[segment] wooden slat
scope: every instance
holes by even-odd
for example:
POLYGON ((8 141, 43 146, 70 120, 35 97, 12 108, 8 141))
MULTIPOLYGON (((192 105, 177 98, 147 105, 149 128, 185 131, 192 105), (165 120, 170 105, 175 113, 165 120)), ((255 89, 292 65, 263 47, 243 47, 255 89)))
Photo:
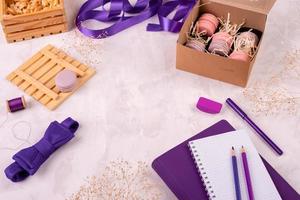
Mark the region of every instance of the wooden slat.
POLYGON ((44 56, 42 57, 36 62, 24 71, 27 72, 25 73, 31 74, 33 73, 41 67, 50 60, 50 59, 44 56))
MULTIPOLYGON (((17 76, 17 73, 16 76, 12 81, 14 83, 18 86, 24 81, 22 78, 17 76)), ((36 61, 36 62, 29 66, 37 66, 35 65, 40 66, 41 66, 40 60, 41 62, 41 60, 44 61, 44 59, 42 59, 46 57, 41 57, 42 58, 36 61)), ((21 70, 23 71, 27 70, 25 69, 26 70, 21 70)))
MULTIPOLYGON (((42 77, 39 81, 47 87, 47 88, 51 89, 54 87, 52 86, 47 83, 51 82, 52 78, 54 80, 55 75, 61 71, 61 67, 58 65, 56 65, 52 70, 51 74, 47 74, 47 76, 42 77)), ((47 96, 44 92, 37 89, 37 90, 32 91, 32 94, 33 96, 38 98, 38 99, 42 98, 43 95, 47 96)), ((48 98, 50 98, 49 96, 48 98)))
MULTIPOLYGON (((37 71, 37 72, 32 75, 33 77, 33 78, 37 79, 43 84, 45 84, 48 79, 50 78, 47 72, 46 74, 45 74, 40 77, 39 78, 38 72, 43 71, 44 71, 45 67, 47 67, 48 72, 54 68, 55 68, 56 63, 53 61, 51 61, 44 66, 43 67, 41 71, 41 69, 37 71), (52 66, 52 62, 53 64, 55 66, 52 66)), ((39 91, 38 88, 35 87, 31 85, 26 82, 22 84, 22 85, 26 83, 30 86, 25 89, 24 90, 27 94, 33 96, 34 98, 34 94, 39 91)), ((44 48, 44 50, 48 50, 46 49, 53 51, 54 54, 58 54, 60 52, 55 48, 44 48)), ((40 92, 43 94, 45 93, 40 92)), ((53 47, 50 45, 49 45, 49 46, 53 47)), ((21 88, 20 85, 19 87, 21 88)), ((49 89, 51 89, 50 87, 49 89)))
MULTIPOLYGON (((35 93, 40 92, 44 95, 48 95, 44 93, 44 92, 33 86, 30 87, 25 90, 26 93, 32 95, 30 96, 34 96, 35 93)), ((50 74, 48 74, 44 75, 42 78, 41 77, 39 81, 44 85, 51 90, 53 88, 48 87, 44 84, 46 83, 52 79, 54 77, 50 76, 48 75, 50 74)), ((57 70, 58 66, 59 65, 57 65, 53 67, 52 70, 57 70)), ((54 93, 58 94, 57 92, 54 93)), ((51 98, 50 96, 49 98, 51 98)))
MULTIPOLYGON (((25 14, 19 15, 3 15, 3 23, 5 26, 8 25, 17 24, 21 24, 25 22, 28 22, 37 20, 41 20, 47 18, 56 16, 60 16, 64 15, 64 9, 60 7, 59 7, 48 10, 25 14)), ((4 0, 0 0, 2 1, 4 0)))
POLYGON ((62 32, 66 31, 64 22, 63 24, 61 24, 45 27, 40 28, 32 30, 25 31, 14 33, 8 33, 7 35, 7 39, 8 41, 12 41, 20 39, 28 39, 34 37, 39 37, 42 35, 48 35, 52 33, 55 33, 62 32))
POLYGON ((63 9, 65 6, 64 0, 60 0, 60 5, 63 9))
MULTIPOLYGON (((63 30, 53 30, 43 29, 45 30, 44 32, 42 28, 39 32, 35 32, 35 35, 28 35, 27 37, 23 38, 15 38, 11 39, 6 36, 7 42, 10 43, 21 41, 34 39, 35 38, 43 37, 51 35, 53 35, 65 32, 68 30, 66 28, 63 30)), ((67 27, 65 26, 67 25, 62 25, 62 27, 67 27)))
POLYGON ((0 0, 1 1, 0 4, 0 19, 2 26, 4 24, 3 21, 3 17, 5 13, 6 5, 5 0, 0 0))
MULTIPOLYGON (((22 65, 21 65, 20 69, 23 70, 24 70, 29 66, 35 62, 41 57, 44 55, 40 53, 35 54, 30 60, 29 60, 22 65)), ((16 77, 16 74, 14 73, 9 74, 6 78, 6 79, 10 81, 16 77)))
POLYGON ((52 60, 51 60, 46 64, 34 74, 33 75, 34 78, 39 79, 53 68, 56 64, 56 62, 52 60))
POLYGON ((8 76, 10 81, 38 101, 49 109, 52 110, 56 108, 75 92, 79 88, 89 79, 95 74, 95 69, 90 68, 71 57, 67 55, 63 52, 49 45, 35 55, 30 60, 26 62, 27 66, 24 64, 9 75, 8 76), (65 68, 67 62, 69 67, 71 66, 72 70, 80 71, 83 75, 78 77, 78 83, 76 87, 72 92, 66 93, 59 91, 55 84, 55 78, 57 74, 65 68), (47 57, 47 63, 41 64, 45 61, 45 57, 44 52, 48 52, 51 57, 47 57))
POLYGON ((18 24, 9 25, 5 26, 4 31, 6 34, 19 32, 22 31, 27 31, 32 30, 38 28, 50 26, 58 24, 61 24, 65 22, 65 18, 62 14, 61 16, 59 16, 48 18, 42 20, 38 20, 27 22, 22 23, 18 24))
POLYGON ((17 69, 16 71, 15 69, 15 73, 22 78, 27 81, 31 84, 38 88, 45 93, 51 97, 51 98, 56 99, 58 98, 58 94, 54 93, 54 92, 46 87, 38 81, 33 78, 27 74, 22 71, 17 69))
POLYGON ((85 70, 89 69, 86 65, 82 64, 81 64, 78 68, 83 71, 87 71, 85 70))
MULTIPOLYGON (((38 91, 33 94, 33 95, 36 99, 40 100, 41 103, 45 105, 46 104, 52 99, 50 98, 46 95, 40 91, 38 91)), ((48 79, 50 77, 50 80, 40 80, 47 88, 52 89, 55 87, 55 83, 54 79, 55 77, 54 75, 52 76, 51 77, 49 75, 48 79)), ((51 51, 52 53, 57 54, 61 59, 65 59, 65 58, 67 55, 65 53, 61 52, 59 52, 59 50, 55 48, 54 47, 51 51)), ((57 73, 62 70, 62 67, 58 65, 53 70, 57 71, 57 73)), ((53 90, 57 93, 59 93, 59 91, 57 91, 53 90)), ((71 62, 72 60, 73 59, 68 60, 71 62)))
MULTIPOLYGON (((40 59, 43 55, 43 54, 39 52, 32 56, 32 57, 19 67, 20 70, 25 70, 30 66, 32 65, 40 59)), ((16 78, 18 78, 16 74, 12 73, 10 74, 5 78, 10 81, 11 81, 16 78)), ((51 50, 53 47, 51 45, 47 45, 47 46, 42 49, 44 50, 51 50)))
POLYGON ((84 72, 77 68, 73 66, 73 65, 66 61, 62 59, 59 59, 57 55, 55 55, 52 53, 48 51, 42 51, 43 54, 53 60, 54 60, 63 67, 73 71, 76 73, 81 76, 84 76, 84 72))
MULTIPOLYGON (((50 60, 50 61, 43 66, 37 71, 33 72, 35 73, 30 74, 34 79, 38 80, 46 74, 50 69, 56 65, 56 63, 55 62, 50 60)), ((25 90, 29 87, 30 87, 30 83, 28 82, 23 82, 19 87, 20 89, 25 90)))

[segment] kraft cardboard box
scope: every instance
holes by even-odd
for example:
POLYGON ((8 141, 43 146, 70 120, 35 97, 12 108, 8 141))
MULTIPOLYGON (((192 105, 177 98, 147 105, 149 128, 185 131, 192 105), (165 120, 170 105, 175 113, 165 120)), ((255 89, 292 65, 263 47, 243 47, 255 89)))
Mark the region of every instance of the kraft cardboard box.
POLYGON ((176 62, 176 68, 182 70, 207 77, 229 83, 242 87, 246 87, 254 62, 255 64, 256 55, 251 62, 247 62, 230 59, 229 58, 198 51, 187 47, 185 45, 187 41, 187 34, 192 23, 197 21, 197 20, 201 14, 207 12, 213 14, 218 17, 227 17, 227 14, 230 13, 232 22, 239 24, 245 19, 245 23, 244 27, 252 28, 262 32, 262 35, 257 50, 259 53, 259 47, 263 38, 263 31, 264 32, 268 14, 276 0, 262 0, 258 1, 242 0, 199 0, 190 13, 181 30, 179 36, 177 43, 176 62))

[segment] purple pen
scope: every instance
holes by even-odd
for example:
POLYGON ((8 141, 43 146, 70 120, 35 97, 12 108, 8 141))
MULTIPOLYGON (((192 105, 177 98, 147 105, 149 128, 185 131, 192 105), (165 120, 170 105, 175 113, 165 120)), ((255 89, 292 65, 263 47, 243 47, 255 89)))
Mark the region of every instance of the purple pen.
POLYGON ((271 146, 271 147, 277 154, 282 155, 283 153, 283 152, 268 136, 252 121, 247 115, 232 99, 228 98, 226 101, 227 104, 243 119, 258 133, 260 137, 262 137, 265 142, 269 145, 271 146))

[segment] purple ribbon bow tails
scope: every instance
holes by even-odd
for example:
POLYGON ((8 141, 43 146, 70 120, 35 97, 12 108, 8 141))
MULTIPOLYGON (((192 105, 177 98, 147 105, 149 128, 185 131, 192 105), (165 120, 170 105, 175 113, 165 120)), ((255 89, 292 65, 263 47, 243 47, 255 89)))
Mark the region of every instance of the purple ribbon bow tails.
POLYGON ((5 169, 5 173, 8 179, 14 182, 22 181, 30 175, 34 175, 41 165, 48 159, 50 155, 73 138, 75 133, 79 126, 78 122, 69 117, 60 123, 56 121, 51 122, 44 135, 37 143, 30 147, 21 150, 14 155, 13 158, 16 161, 10 165, 5 169))
POLYGON ((80 31, 86 36, 97 39, 105 38, 116 34, 155 15, 158 14, 159 24, 148 24, 147 31, 167 31, 175 33, 179 32, 190 11, 195 4, 195 0, 173 0, 163 3, 162 0, 137 0, 136 4, 133 7, 128 0, 89 0, 84 3, 80 9, 75 22, 78 29, 80 31), (83 23, 88 20, 95 20, 101 22, 114 23, 110 26, 103 29, 91 29, 84 26, 83 23), (103 7, 110 2, 110 7, 108 11, 103 7), (173 12, 175 13, 171 20, 167 16, 173 12))

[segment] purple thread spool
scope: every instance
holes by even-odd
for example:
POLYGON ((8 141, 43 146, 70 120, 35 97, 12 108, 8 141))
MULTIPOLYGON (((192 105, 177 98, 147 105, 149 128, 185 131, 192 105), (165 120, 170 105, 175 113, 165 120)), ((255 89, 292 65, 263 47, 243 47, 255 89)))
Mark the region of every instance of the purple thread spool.
POLYGON ((26 108, 26 102, 24 97, 22 96, 23 97, 14 98, 16 99, 7 100, 7 110, 12 113, 17 111, 22 110, 26 108))

